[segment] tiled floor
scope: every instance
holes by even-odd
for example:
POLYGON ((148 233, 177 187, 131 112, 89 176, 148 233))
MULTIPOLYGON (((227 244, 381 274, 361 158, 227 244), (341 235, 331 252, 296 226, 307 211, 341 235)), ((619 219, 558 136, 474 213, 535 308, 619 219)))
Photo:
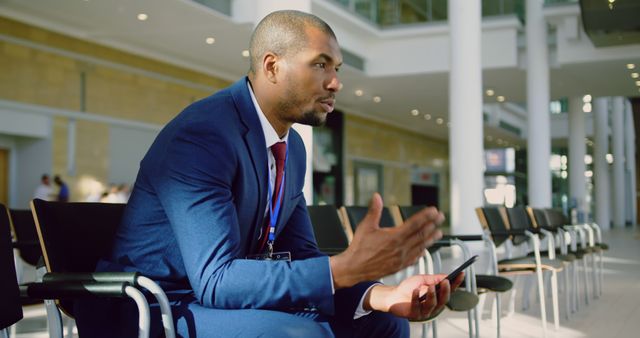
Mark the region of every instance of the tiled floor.
MULTIPOLYGON (((581 297, 580 310, 567 321, 564 317, 564 297, 560 294, 560 329, 554 331, 549 297, 547 303, 548 337, 576 338, 581 337, 593 337, 622 338, 640 336, 640 231, 638 227, 615 228, 603 233, 603 240, 610 245, 610 250, 605 253, 603 295, 598 299, 593 299, 588 306, 584 306, 584 301, 581 297)), ((501 319, 501 337, 543 337, 539 306, 532 294, 530 309, 525 312, 521 311, 521 296, 516 297, 516 313, 501 319)), ((468 337, 468 325, 465 313, 455 313, 447 311, 437 322, 438 337, 468 337)), ((480 324, 480 337, 496 337, 495 321, 486 313, 480 324)), ((422 330, 420 325, 412 324, 412 337, 422 337, 422 330)), ((489 300, 487 299, 485 308, 488 313, 489 300)))
MULTIPOLYGON (((614 228, 603 234, 604 241, 610 244, 610 249, 605 255, 605 271, 603 293, 599 299, 594 299, 587 307, 581 298, 580 311, 574 314, 568 322, 564 317, 564 301, 560 294, 561 328, 554 331, 549 300, 547 304, 548 312, 548 337, 576 338, 581 337, 593 337, 622 338, 640 336, 640 232, 638 227, 614 228)), ((521 311, 521 297, 517 297, 515 313, 502 319, 502 337, 542 337, 543 333, 539 317, 539 306, 532 294, 530 309, 525 312, 521 311)), ((29 307, 25 312, 25 317, 16 328, 16 337, 28 338, 47 337, 44 311, 37 307, 29 307)), ((446 311, 437 321, 438 337, 468 337, 466 314, 446 311)), ((496 337, 495 322, 488 316, 489 298, 485 303, 486 312, 480 324, 480 337, 496 337)), ((412 337, 421 337, 423 332, 420 324, 412 324, 412 337)), ((504 297, 505 303, 508 297, 504 297)))

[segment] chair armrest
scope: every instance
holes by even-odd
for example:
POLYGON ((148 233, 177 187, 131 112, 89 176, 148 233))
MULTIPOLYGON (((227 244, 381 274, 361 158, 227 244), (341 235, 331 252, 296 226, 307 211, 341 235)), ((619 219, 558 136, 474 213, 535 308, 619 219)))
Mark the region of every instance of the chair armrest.
POLYGON ((46 273, 43 277, 42 281, 46 283, 63 282, 88 282, 111 283, 128 283, 137 287, 138 283, 137 279, 141 275, 136 272, 104 272, 82 273, 55 273, 46 273))
POLYGON ((120 298, 129 297, 124 289, 131 284, 124 282, 103 283, 89 282, 63 282, 60 280, 57 282, 31 283, 20 286, 20 294, 23 298, 46 299, 74 299, 100 297, 120 298))
POLYGON ((483 241, 484 239, 482 235, 444 235, 441 240, 446 240, 457 239, 463 241, 483 241))

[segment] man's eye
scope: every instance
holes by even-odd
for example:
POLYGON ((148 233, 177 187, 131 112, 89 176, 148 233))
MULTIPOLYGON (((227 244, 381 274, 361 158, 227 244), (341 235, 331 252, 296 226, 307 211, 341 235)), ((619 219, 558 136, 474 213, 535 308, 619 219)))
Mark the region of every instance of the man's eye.
POLYGON ((338 73, 340 70, 340 68, 338 67, 335 68, 336 73, 338 73))
POLYGON ((316 62, 315 67, 323 69, 325 68, 325 64, 323 63, 317 63, 316 62))

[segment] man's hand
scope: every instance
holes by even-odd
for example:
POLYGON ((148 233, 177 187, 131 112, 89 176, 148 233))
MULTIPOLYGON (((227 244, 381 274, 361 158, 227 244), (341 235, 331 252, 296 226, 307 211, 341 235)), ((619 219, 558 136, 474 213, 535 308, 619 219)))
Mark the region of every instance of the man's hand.
POLYGON ((330 257, 330 262, 335 288, 349 287, 362 281, 375 280, 394 273, 415 263, 419 257, 423 255, 424 249, 443 236, 437 226, 445 220, 443 214, 433 207, 426 208, 417 213, 407 220, 400 226, 392 228, 380 228, 379 226, 383 205, 380 195, 376 193, 372 198, 368 212, 357 228, 350 246, 343 253, 330 257))
POLYGON ((450 293, 454 291, 461 283, 464 277, 464 273, 460 273, 450 286, 445 274, 433 275, 417 275, 407 278, 403 282, 396 286, 377 285, 373 287, 365 297, 364 304, 364 310, 374 310, 391 313, 399 317, 407 318, 413 321, 422 321, 440 312, 449 300, 450 293), (436 296, 435 285, 440 283, 440 288, 436 296), (420 301, 420 296, 427 294, 424 300, 420 301))

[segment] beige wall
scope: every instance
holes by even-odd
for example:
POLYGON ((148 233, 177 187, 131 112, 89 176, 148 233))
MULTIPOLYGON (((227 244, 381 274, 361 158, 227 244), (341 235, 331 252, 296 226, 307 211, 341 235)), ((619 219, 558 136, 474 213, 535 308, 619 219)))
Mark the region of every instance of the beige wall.
MULTIPOLYGON (((84 100, 85 111, 106 116, 163 125, 190 103, 228 85, 229 82, 185 69, 59 34, 0 17, 0 31, 20 42, 0 41, 0 99, 80 112, 82 106, 81 73, 85 77, 84 100)), ((445 171, 447 155, 446 144, 417 134, 352 115, 347 114, 345 124, 345 197, 353 196, 353 160, 359 160, 383 165, 384 171, 384 197, 386 204, 410 204, 410 168, 415 165, 441 172, 440 200, 442 208, 448 208, 448 185, 445 171)), ((85 198, 79 184, 79 177, 90 177, 106 184, 119 182, 108 182, 109 156, 109 126, 105 123, 78 121, 76 127, 75 175, 67 176, 68 156, 68 118, 54 117, 52 127, 52 174, 60 174, 70 185, 73 201, 85 198)))
POLYGON ((444 210, 448 210, 449 205, 448 190, 448 151, 446 143, 395 127, 356 116, 347 114, 345 120, 345 204, 353 204, 354 174, 354 161, 359 161, 383 165, 383 199, 386 205, 409 205, 411 201, 411 170, 414 166, 431 169, 441 174, 440 187, 440 207, 444 210))
MULTIPOLYGON (((18 41, 0 40, 0 99, 80 112, 82 105, 81 73, 85 79, 85 112, 130 120, 163 125, 190 103, 226 86, 230 82, 185 69, 80 40, 0 17, 0 32, 18 41)), ((66 172, 69 159, 67 140, 68 119, 64 117, 54 117, 52 127, 52 175, 59 174, 68 182, 72 191, 72 200, 83 199, 77 180, 80 176, 91 177, 106 184, 119 182, 108 182, 109 154, 109 124, 78 120, 76 132, 76 175, 70 176, 66 172)), ((38 181, 40 177, 34 177, 33 181, 38 181)))

